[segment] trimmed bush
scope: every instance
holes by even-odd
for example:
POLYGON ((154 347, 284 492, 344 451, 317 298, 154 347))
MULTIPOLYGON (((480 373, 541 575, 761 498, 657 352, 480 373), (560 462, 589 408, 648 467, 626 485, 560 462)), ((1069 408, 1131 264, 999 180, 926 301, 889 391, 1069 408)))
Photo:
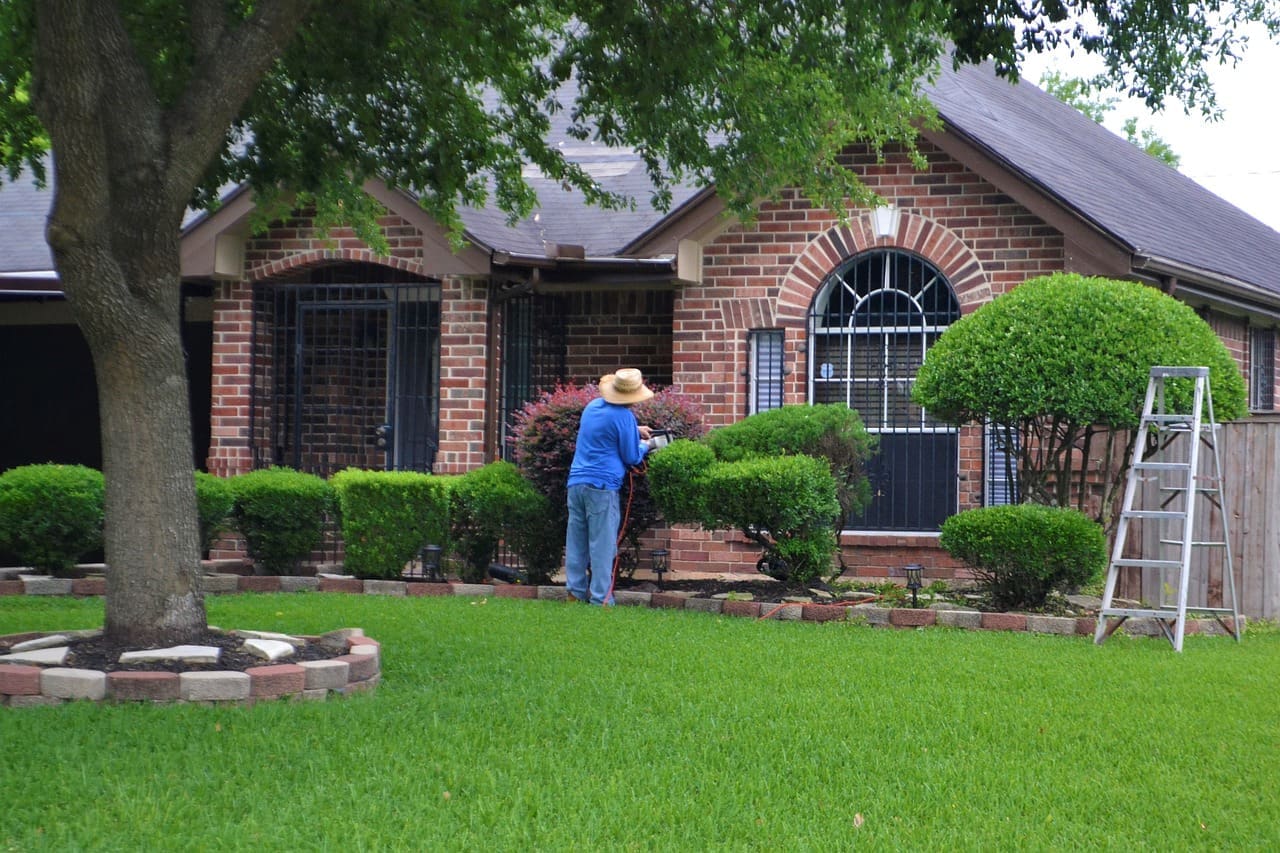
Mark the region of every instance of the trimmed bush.
POLYGON ((871 494, 866 472, 867 461, 876 453, 878 438, 867 431, 857 412, 842 404, 821 404, 817 405, 789 405, 752 415, 736 423, 709 432, 706 441, 720 460, 731 462, 754 456, 805 455, 826 460, 836 484, 841 513, 836 522, 839 527, 852 514, 860 513, 870 501, 871 494))
POLYGON ((332 487, 318 476, 282 467, 270 467, 235 476, 229 480, 235 497, 234 512, 237 528, 244 537, 256 568, 271 574, 290 574, 321 543, 326 517, 333 505, 332 487))
POLYGON ((103 546, 104 478, 100 471, 80 465, 37 464, 12 468, 0 475, 0 550, 10 551, 24 564, 36 570, 59 575, 70 574, 81 556, 103 546))
POLYGON ((446 545, 449 511, 448 479, 418 472, 346 469, 329 478, 339 507, 347 570, 359 578, 395 579, 401 576, 406 565, 418 555, 423 545, 431 543, 446 545))
POLYGON ((1099 579, 1107 566, 1106 537, 1101 526, 1077 510, 1029 504, 971 509, 950 517, 942 525, 939 543, 950 555, 972 567, 981 592, 995 609, 1036 609, 1043 608, 1052 592, 1064 592, 1099 579))
POLYGON ((231 515, 233 511, 235 498, 230 481, 202 471, 195 471, 195 482, 201 554, 207 553, 217 536, 232 527, 231 515))
POLYGON ((451 535, 454 548, 463 563, 459 573, 464 582, 478 583, 484 580, 500 543, 505 542, 525 560, 529 582, 546 582, 558 566, 563 543, 564 530, 549 523, 552 513, 549 501, 524 478, 513 463, 497 461, 457 477, 451 489, 451 535))
POLYGON ((702 442, 680 439, 648 456, 648 477, 650 490, 663 518, 672 523, 684 523, 703 524, 707 517, 707 495, 702 479, 708 469, 717 464, 714 452, 708 445, 702 442))
MULTIPOLYGON (((950 326, 930 349, 913 388, 913 399, 935 417, 952 423, 985 422, 1001 425, 1019 440, 1010 443, 1017 455, 1015 493, 1024 501, 1096 511, 1099 522, 1110 525, 1115 497, 1125 479, 1152 366, 1208 366, 1215 418, 1220 422, 1247 415, 1244 379, 1226 346, 1191 307, 1154 288, 1133 282, 1058 273, 1029 280, 950 326), (1129 444, 1123 452, 1112 444, 1129 444)), ((1190 382, 1169 384, 1168 402, 1177 407, 1192 389, 1190 382)))

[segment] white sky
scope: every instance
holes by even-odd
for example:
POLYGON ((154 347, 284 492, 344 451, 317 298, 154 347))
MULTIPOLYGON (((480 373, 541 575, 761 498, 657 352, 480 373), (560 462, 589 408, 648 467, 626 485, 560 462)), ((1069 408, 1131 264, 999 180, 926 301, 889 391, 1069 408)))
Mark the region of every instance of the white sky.
MULTIPOLYGON (((1141 101, 1120 101, 1104 123, 1121 136, 1125 118, 1137 116, 1139 131, 1149 127, 1181 157, 1179 171, 1280 232, 1280 113, 1275 108, 1280 87, 1280 44, 1270 40, 1264 30, 1254 32, 1240 62, 1235 66, 1213 66, 1210 72, 1223 116, 1220 122, 1209 122, 1197 113, 1187 116, 1180 104, 1172 103, 1161 113, 1152 115, 1141 101)), ((1048 60, 1041 58, 1022 67, 1022 77, 1038 85, 1043 70, 1055 69, 1067 77, 1087 77, 1089 70, 1065 54, 1048 60)))

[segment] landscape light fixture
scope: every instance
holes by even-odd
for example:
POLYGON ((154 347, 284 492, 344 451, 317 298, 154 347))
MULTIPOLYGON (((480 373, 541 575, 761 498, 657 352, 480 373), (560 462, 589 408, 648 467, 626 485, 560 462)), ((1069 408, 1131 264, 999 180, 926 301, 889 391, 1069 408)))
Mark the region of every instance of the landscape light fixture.
POLYGON ((666 549, 658 548, 651 551, 651 565, 652 571, 656 577, 658 585, 661 586, 662 582, 662 577, 668 570, 668 552, 666 549))
POLYGON ((911 590, 912 598, 912 608, 918 607, 918 591, 922 586, 922 575, 923 569, 922 565, 913 563, 906 566, 904 570, 907 578, 907 588, 911 590))
POLYGON ((438 545, 428 544, 422 548, 420 558, 424 577, 430 581, 442 582, 443 578, 440 573, 440 566, 442 547, 438 545))

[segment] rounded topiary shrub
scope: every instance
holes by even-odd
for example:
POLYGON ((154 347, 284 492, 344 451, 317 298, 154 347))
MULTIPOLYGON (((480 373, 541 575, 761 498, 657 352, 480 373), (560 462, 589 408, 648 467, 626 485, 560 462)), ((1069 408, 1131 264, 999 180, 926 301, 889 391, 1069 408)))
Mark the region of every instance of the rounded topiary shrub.
POLYGON ((1022 504, 971 509, 950 517, 942 525, 939 543, 951 556, 962 561, 971 568, 978 582, 978 588, 994 609, 1041 609, 1053 592, 1064 592, 1099 579, 1107 566, 1106 537, 1100 525, 1075 509, 1022 504))
POLYGON ((104 479, 100 471, 80 465, 37 464, 12 468, 0 475, 0 550, 11 552, 25 565, 37 570, 58 575, 72 574, 81 555, 100 549, 103 543, 104 479))
POLYGON ((401 576, 407 563, 416 557, 423 546, 430 543, 443 545, 449 512, 449 491, 447 478, 419 472, 348 469, 336 473, 330 480, 339 506, 345 554, 344 565, 349 572, 360 578, 395 579, 401 576))
POLYGON ((699 478, 716 463, 715 453, 703 442, 681 439, 648 455, 648 477, 651 494, 663 517, 670 522, 704 524, 707 515, 705 489, 699 478))
POLYGON ((235 500, 230 481, 202 471, 195 471, 195 482, 201 553, 207 553, 216 537, 231 527, 231 517, 235 500))
POLYGON ((270 574, 290 574, 321 543, 327 515, 333 504, 333 489, 325 480, 315 475, 281 467, 272 467, 238 475, 229 481, 235 496, 234 513, 237 528, 244 537, 257 570, 270 574))

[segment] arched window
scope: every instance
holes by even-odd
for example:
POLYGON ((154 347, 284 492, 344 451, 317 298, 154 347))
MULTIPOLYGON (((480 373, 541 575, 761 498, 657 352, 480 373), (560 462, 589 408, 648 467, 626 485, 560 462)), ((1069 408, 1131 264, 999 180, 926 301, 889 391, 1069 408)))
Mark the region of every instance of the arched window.
POLYGON ((868 469, 874 498, 866 511, 846 521, 849 529, 935 531, 957 507, 958 437, 955 428, 935 420, 911 401, 911 390, 927 349, 961 313, 951 285, 935 266, 914 255, 897 250, 876 250, 851 258, 830 274, 818 292, 809 318, 810 401, 814 403, 843 403, 858 411, 869 431, 879 436, 879 452, 868 469))

